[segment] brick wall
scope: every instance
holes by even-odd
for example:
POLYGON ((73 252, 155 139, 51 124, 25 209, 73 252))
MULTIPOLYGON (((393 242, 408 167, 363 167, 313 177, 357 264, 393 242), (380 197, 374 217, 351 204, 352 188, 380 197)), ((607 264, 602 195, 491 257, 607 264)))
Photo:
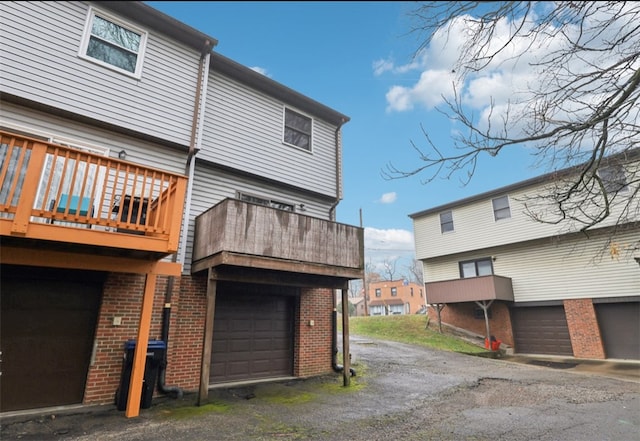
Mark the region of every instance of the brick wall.
MULTIPOLYGON (((443 324, 447 324, 470 331, 483 336, 486 334, 486 329, 484 317, 480 318, 474 318, 474 309, 479 307, 474 303, 467 303, 448 304, 441 312, 441 317, 443 324)), ((490 308, 491 314, 491 318, 489 321, 491 334, 509 346, 513 346, 513 336, 509 310, 506 304, 498 301, 494 301, 490 308)), ((437 322, 438 318, 435 309, 430 307, 428 311, 432 328, 437 328, 437 322)))
POLYGON ((172 298, 170 328, 168 343, 168 356, 165 382, 167 386, 177 386, 186 391, 197 391, 199 387, 200 371, 203 346, 204 330, 206 314, 206 297, 207 277, 205 275, 196 277, 186 276, 181 277, 178 293, 172 298))
MULTIPOLYGON (((119 386, 122 370, 125 341, 136 339, 145 282, 145 275, 117 273, 110 273, 105 281, 102 302, 98 318, 96 331, 94 360, 89 369, 84 399, 84 404, 114 403, 116 390, 119 386), (121 325, 114 325, 114 317, 120 317, 121 325)), ((156 286, 149 339, 161 339, 161 323, 163 303, 167 277, 158 277, 156 286)))
POLYGON ((564 307, 572 346, 575 358, 586 358, 605 359, 605 354, 604 347, 593 303, 591 299, 576 299, 572 300, 564 300, 564 307))
MULTIPOLYGON (((99 313, 95 340, 97 344, 94 361, 89 369, 84 404, 100 404, 113 403, 121 378, 125 341, 137 338, 137 327, 144 289, 145 279, 144 275, 110 273, 105 283, 102 304, 99 313), (113 325, 114 317, 120 317, 121 325, 113 325)), ((185 391, 197 391, 199 386, 204 327, 206 312, 206 276, 174 278, 171 296, 170 311, 170 323, 165 381, 166 386, 176 386, 185 391)), ((333 289, 303 288, 296 310, 294 328, 294 376, 305 377, 331 372, 332 348, 332 333, 333 289)), ((168 284, 168 277, 158 277, 153 306, 150 339, 161 339, 163 309, 165 304, 165 295, 168 284)))
POLYGON ((325 374, 332 371, 331 361, 332 357, 332 336, 333 304, 334 291, 326 288, 302 288, 295 320, 294 355, 294 375, 302 377, 325 374), (312 319, 313 326, 309 325, 312 319))

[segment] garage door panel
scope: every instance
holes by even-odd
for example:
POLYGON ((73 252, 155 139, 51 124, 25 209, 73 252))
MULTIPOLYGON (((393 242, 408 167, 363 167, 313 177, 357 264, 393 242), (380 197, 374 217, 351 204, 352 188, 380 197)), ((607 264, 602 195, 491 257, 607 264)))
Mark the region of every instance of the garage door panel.
POLYGON ((606 356, 608 358, 630 359, 635 360, 640 359, 640 302, 625 302, 621 303, 606 303, 596 304, 595 307, 606 356))
POLYGON ((294 297, 281 295, 280 287, 276 295, 273 287, 242 284, 231 284, 219 283, 214 322, 210 382, 215 383, 292 375, 293 365, 293 313, 294 297))
POLYGON ((3 354, 0 399, 3 411, 17 410, 82 403, 102 290, 101 282, 76 280, 83 275, 75 273, 78 277, 71 277, 67 280, 33 279, 34 269, 29 269, 29 277, 15 277, 13 273, 2 276, 1 316, 1 342, 3 354))
POLYGON ((527 307, 515 308, 511 310, 514 335, 515 350, 520 353, 559 355, 573 356, 573 351, 563 306, 545 306, 543 307, 527 307))

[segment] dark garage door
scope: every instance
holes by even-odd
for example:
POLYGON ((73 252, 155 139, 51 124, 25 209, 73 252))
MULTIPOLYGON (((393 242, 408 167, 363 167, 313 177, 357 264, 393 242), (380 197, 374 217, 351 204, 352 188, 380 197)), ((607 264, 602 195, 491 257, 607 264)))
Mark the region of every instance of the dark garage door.
POLYGON ((608 358, 631 359, 640 360, 640 302, 627 302, 625 303, 604 303, 596 304, 595 307, 607 359, 608 358))
POLYGON ((275 293, 276 288, 259 285, 232 285, 219 283, 216 301, 210 374, 210 383, 257 379, 292 375, 293 365, 293 341, 294 297, 275 293))
POLYGON ((515 351, 519 353, 561 355, 573 356, 571 342, 563 306, 542 306, 540 307, 527 307, 515 308, 511 310, 514 335, 515 351))
MULTIPOLYGON (((33 280, 16 276, 22 273, 20 269, 3 266, 1 284, 1 347, 2 353, 0 395, 0 408, 2 412, 8 411, 82 403, 87 373, 90 361, 103 283, 92 280, 78 280, 77 273, 59 272, 56 277, 67 275, 66 280, 55 280, 45 279, 33 280)), ((28 270, 31 276, 39 277, 46 271, 36 268, 28 270)))

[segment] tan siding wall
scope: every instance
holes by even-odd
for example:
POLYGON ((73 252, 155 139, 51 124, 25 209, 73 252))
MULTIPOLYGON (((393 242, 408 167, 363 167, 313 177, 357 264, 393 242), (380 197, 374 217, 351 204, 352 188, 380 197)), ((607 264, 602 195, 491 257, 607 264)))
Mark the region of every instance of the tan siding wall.
POLYGON ((335 127, 319 119, 313 118, 313 150, 310 152, 283 144, 283 121, 284 103, 269 97, 216 72, 211 72, 208 83, 208 93, 206 109, 207 116, 203 128, 202 150, 198 155, 203 159, 260 176, 303 188, 326 195, 336 196, 335 127))
MULTIPOLYGON (((416 249, 416 259, 422 259, 504 245, 547 237, 551 237, 577 230, 565 224, 558 225, 546 224, 535 221, 527 215, 524 202, 530 197, 543 191, 543 186, 537 186, 516 192, 508 193, 511 211, 511 218, 495 221, 491 198, 469 203, 452 209, 454 228, 452 232, 441 233, 439 217, 439 213, 430 214, 413 220, 416 249)), ((620 207, 616 208, 610 218, 598 227, 612 225, 616 222, 620 213, 620 207)), ((637 216, 638 211, 630 210, 637 216)), ((637 199, 634 206, 638 206, 637 199)))
MULTIPOLYGON (((612 258, 607 251, 607 237, 602 235, 586 240, 581 236, 560 240, 541 240, 523 244, 492 248, 479 252, 459 254, 445 258, 428 259, 424 264, 425 282, 454 279, 459 278, 458 261, 494 256, 494 274, 511 278, 513 284, 514 300, 518 302, 627 296, 637 296, 640 292, 640 269, 630 250, 622 251, 618 259, 612 258)), ((618 236, 619 242, 623 248, 637 240, 640 229, 618 236)))

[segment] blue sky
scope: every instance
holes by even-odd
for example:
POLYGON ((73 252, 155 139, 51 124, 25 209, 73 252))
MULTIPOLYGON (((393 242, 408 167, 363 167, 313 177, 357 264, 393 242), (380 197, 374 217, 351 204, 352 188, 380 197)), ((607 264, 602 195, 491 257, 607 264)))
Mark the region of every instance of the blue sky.
MULTIPOLYGON (((454 54, 433 48, 415 60, 413 55, 420 42, 420 35, 409 32, 414 24, 408 14, 417 4, 410 2, 288 2, 146 2, 151 6, 218 40, 216 51, 350 117, 351 121, 343 127, 343 150, 344 198, 337 208, 337 221, 360 226, 360 209, 365 229, 365 252, 367 262, 398 259, 397 270, 401 273, 413 255, 413 226, 409 214, 526 179, 543 172, 531 167, 533 161, 520 150, 504 153, 495 158, 483 158, 470 183, 465 186, 456 178, 423 184, 424 176, 393 180, 383 179, 381 172, 389 162, 402 169, 410 169, 420 164, 416 151, 411 146, 411 141, 422 147, 426 147, 421 124, 436 144, 450 147, 454 124, 435 109, 450 84, 446 69, 454 54)), ((495 75, 474 95, 475 101, 487 101, 490 90, 509 90, 495 75)))

